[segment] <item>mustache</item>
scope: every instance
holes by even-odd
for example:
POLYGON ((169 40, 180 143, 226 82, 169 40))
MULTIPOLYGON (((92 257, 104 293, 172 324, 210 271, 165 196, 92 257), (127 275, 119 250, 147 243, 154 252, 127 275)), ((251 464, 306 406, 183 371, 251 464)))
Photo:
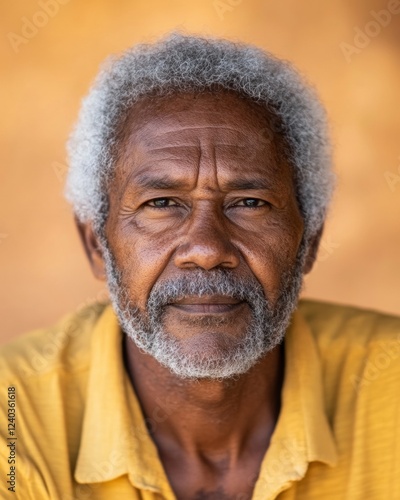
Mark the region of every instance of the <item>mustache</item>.
POLYGON ((217 295, 224 296, 246 302, 250 304, 260 301, 268 302, 261 284, 254 276, 240 276, 231 271, 223 269, 215 269, 206 271, 202 269, 195 269, 179 276, 172 278, 156 282, 150 292, 147 303, 149 309, 164 307, 178 300, 188 297, 199 297, 217 295))

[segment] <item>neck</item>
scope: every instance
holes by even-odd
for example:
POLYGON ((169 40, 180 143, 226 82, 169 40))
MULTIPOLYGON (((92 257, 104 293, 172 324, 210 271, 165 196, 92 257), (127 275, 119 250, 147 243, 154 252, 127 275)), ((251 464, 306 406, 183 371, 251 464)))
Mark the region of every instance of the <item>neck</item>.
POLYGON ((182 453, 188 456, 198 456, 211 457, 222 453, 229 456, 231 462, 238 462, 242 456, 250 451, 258 451, 262 455, 267 448, 279 414, 280 406, 280 396, 283 378, 283 347, 279 346, 269 353, 248 372, 234 379, 220 380, 201 379, 197 380, 181 379, 159 364, 155 359, 139 350, 131 339, 125 336, 124 345, 124 355, 126 368, 141 405, 144 415, 151 422, 150 431, 161 455, 182 453))

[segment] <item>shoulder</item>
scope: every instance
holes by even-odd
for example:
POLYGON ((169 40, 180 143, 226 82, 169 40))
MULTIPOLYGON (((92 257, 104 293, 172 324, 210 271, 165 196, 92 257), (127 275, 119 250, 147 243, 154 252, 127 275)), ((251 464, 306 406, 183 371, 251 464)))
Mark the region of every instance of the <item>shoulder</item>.
MULTIPOLYGON (((43 460, 49 456, 46 450, 50 450, 57 455, 57 463, 64 470, 69 470, 70 463, 75 463, 79 444, 78 435, 82 420, 90 363, 92 331, 107 304, 94 303, 66 316, 52 327, 38 330, 23 335, 0 348, 0 420, 8 424, 0 427, 0 463, 12 464, 15 452, 6 446, 12 441, 17 448, 18 472, 18 493, 16 498, 49 498, 45 483, 51 484, 50 460, 46 465, 43 460), (35 493, 30 493, 30 487, 34 487, 35 493), (40 466, 40 481, 37 475, 40 466)), ((0 496, 4 495, 3 484, 0 488, 0 496)))
POLYGON ((24 383, 28 380, 37 378, 47 374, 62 371, 71 372, 81 370, 88 364, 91 334, 93 327, 106 305, 102 303, 94 303, 65 316, 56 324, 48 328, 40 329, 24 334, 12 341, 0 347, 0 376, 2 380, 18 381, 24 383))
POLYGON ((312 334, 319 354, 327 400, 332 399, 332 405, 336 404, 348 394, 349 401, 353 400, 353 396, 362 394, 374 405, 382 398, 387 399, 389 394, 393 396, 392 401, 398 401, 397 392, 398 381, 400 377, 400 317, 372 310, 311 300, 302 300, 299 304, 299 310, 312 334))
POLYGON ((298 309, 306 321, 314 337, 318 343, 325 344, 329 344, 342 341, 356 345, 367 345, 372 343, 388 341, 398 341, 400 344, 400 317, 373 310, 365 309, 353 306, 336 304, 327 302, 306 299, 302 299, 299 303, 298 309))

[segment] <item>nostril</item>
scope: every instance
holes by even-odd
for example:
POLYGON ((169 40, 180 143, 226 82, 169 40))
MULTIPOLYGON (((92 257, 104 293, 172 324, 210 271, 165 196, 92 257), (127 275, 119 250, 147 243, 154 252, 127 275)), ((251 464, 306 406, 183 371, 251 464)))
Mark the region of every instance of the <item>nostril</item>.
POLYGON ((192 268, 199 267, 208 270, 217 267, 236 268, 239 264, 240 260, 238 252, 231 243, 224 241, 215 242, 217 241, 208 240, 210 241, 196 242, 198 243, 188 242, 180 247, 177 251, 174 257, 175 265, 181 268, 192 268))

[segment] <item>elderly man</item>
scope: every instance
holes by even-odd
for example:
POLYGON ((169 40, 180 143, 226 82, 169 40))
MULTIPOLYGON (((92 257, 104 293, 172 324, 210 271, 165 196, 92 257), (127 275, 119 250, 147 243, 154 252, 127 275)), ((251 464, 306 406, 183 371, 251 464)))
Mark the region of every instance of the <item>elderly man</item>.
POLYGON ((63 319, 57 326, 19 339, 2 349, 1 498, 40 499, 202 499, 364 500, 400 498, 400 422, 398 384, 400 376, 400 319, 368 311, 298 299, 304 274, 312 270, 333 185, 324 115, 315 95, 290 65, 258 49, 221 40, 174 34, 157 43, 134 47, 104 67, 85 101, 69 144, 70 164, 67 192, 93 273, 108 284, 112 304, 95 304, 63 319))

